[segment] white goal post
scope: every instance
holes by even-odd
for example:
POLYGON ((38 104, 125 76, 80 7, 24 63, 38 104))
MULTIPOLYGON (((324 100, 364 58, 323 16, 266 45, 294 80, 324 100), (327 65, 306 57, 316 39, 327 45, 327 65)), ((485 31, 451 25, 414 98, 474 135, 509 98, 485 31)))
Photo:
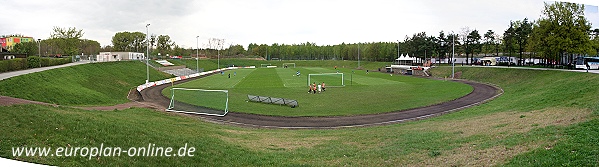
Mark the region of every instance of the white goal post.
POLYGON ((318 74, 308 74, 307 81, 308 86, 311 84, 316 83, 317 85, 323 82, 325 82, 326 86, 329 87, 343 87, 345 86, 344 79, 344 73, 320 73, 318 74))
POLYGON ((210 90, 202 89, 180 88, 171 88, 171 98, 170 103, 166 111, 173 112, 189 114, 194 114, 214 116, 224 116, 228 113, 228 109, 229 95, 228 90, 210 90))
POLYGON ((282 67, 285 67, 283 68, 287 67, 288 68, 292 65, 294 66, 291 68, 296 68, 296 64, 294 63, 283 63, 282 67))

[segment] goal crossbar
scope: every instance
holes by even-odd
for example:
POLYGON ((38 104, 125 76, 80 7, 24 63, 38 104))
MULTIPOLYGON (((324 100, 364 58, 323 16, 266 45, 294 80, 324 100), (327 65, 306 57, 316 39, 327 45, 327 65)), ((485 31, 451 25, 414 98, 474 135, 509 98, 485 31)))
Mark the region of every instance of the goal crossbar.
POLYGON ((285 67, 287 65, 293 65, 293 68, 296 68, 296 64, 294 63, 283 63, 283 65, 281 66, 285 67))
POLYGON ((311 76, 316 76, 333 75, 341 75, 341 86, 337 86, 331 85, 328 87, 343 87, 345 86, 344 81, 344 73, 317 73, 313 74, 308 74, 307 83, 308 86, 310 86, 311 82, 311 76))
POLYGON ((183 113, 188 114, 208 115, 209 116, 225 116, 228 112, 228 105, 229 99, 228 90, 213 90, 203 89, 183 88, 171 88, 171 98, 170 103, 166 111, 171 112, 183 113), (214 92, 222 92, 226 94, 226 99, 224 113, 222 114, 205 113, 199 112, 186 111, 182 111, 174 109, 175 100, 174 95, 175 97, 174 91, 176 90, 184 90, 195 91, 214 92))

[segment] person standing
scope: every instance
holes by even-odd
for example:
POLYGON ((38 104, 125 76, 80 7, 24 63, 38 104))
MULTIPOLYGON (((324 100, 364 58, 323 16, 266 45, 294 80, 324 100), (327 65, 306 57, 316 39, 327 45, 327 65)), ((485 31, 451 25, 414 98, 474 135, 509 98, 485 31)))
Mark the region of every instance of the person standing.
POLYGON ((588 62, 586 62, 586 71, 588 74, 590 67, 590 66, 588 62))
POLYGON ((321 88, 323 92, 326 91, 325 87, 325 83, 323 82, 322 81, 321 88))

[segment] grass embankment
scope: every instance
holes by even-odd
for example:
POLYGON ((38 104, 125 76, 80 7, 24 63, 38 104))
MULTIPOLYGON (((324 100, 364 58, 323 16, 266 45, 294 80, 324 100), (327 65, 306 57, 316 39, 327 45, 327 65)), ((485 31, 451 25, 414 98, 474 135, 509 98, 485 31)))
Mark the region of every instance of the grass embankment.
MULTIPOLYGON (((128 102, 127 95, 129 90, 141 84, 145 83, 146 77, 146 69, 145 64, 135 61, 128 62, 115 62, 86 64, 50 70, 19 76, 0 81, 0 94, 2 95, 62 105, 110 105, 128 102)), ((150 81, 168 78, 170 75, 164 74, 150 68, 150 81)))
MULTIPOLYGON (((595 99, 598 92, 599 75, 582 73, 504 69, 458 68, 464 78, 497 84, 504 89, 505 94, 490 102, 454 113, 420 121, 385 126, 331 130, 286 130, 241 128, 204 122, 194 118, 142 109, 102 112, 34 105, 23 105, 0 108, 0 153, 1 157, 62 166, 185 166, 189 165, 202 166, 487 166, 496 165, 519 166, 592 166, 599 162, 598 152, 599 120, 599 102, 595 99), (100 142, 113 147, 144 147, 151 143, 162 146, 180 147, 186 143, 196 148, 195 157, 129 157, 125 155, 118 157, 76 157, 15 157, 11 155, 11 147, 29 146, 56 147, 81 147, 90 146, 99 147, 100 142)), ((451 68, 439 68, 432 71, 436 76, 447 76, 451 68)))
MULTIPOLYGON (((388 74, 371 72, 367 75, 365 71, 339 68, 339 73, 344 73, 345 87, 333 87, 341 85, 341 75, 319 76, 311 76, 311 83, 319 84, 326 80, 327 90, 321 93, 313 94, 308 94, 307 74, 336 73, 334 68, 308 67, 305 68, 271 68, 243 69, 228 71, 223 75, 218 74, 178 85, 174 87, 210 89, 224 89, 229 90, 229 111, 241 112, 265 115, 290 116, 340 116, 369 114, 389 112, 426 106, 456 99, 472 92, 472 87, 461 83, 426 79, 397 75, 392 76, 388 74), (293 99, 299 101, 299 107, 295 108, 284 106, 260 103, 247 103, 247 95, 267 96, 277 98, 293 99), (295 76, 297 69, 303 74, 299 77, 295 76)), ((197 92, 195 98, 174 95, 177 101, 184 101, 191 104, 196 104, 218 96, 200 96, 207 93, 197 92)), ((220 110, 224 110, 224 103, 225 97, 219 96, 220 100, 218 104, 210 104, 201 106, 221 106, 220 110)), ((170 88, 162 91, 167 97, 171 95, 170 88)))

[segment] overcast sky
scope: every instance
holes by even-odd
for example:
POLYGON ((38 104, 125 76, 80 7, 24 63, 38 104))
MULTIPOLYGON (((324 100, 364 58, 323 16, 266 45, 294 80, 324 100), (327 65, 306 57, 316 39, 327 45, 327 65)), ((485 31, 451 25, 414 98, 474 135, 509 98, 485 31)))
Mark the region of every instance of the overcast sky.
MULTIPOLYGON (((18 34, 44 39, 49 37, 53 27, 75 27, 84 31, 83 38, 99 41, 102 46, 111 45, 111 38, 115 33, 125 31, 133 32, 138 31, 146 33, 146 24, 150 23, 149 34, 168 35, 177 44, 186 48, 196 47, 196 36, 198 36, 200 49, 211 38, 225 39, 225 44, 240 44, 247 48, 248 43, 269 44, 299 44, 307 41, 322 45, 331 45, 343 43, 404 41, 406 35, 410 36, 415 33, 422 32, 437 36, 440 30, 458 32, 464 27, 480 30, 481 34, 490 29, 501 33, 508 28, 510 20, 521 20, 526 17, 532 20, 539 19, 544 0, 146 0, 142 1, 110 0, 94 1, 80 0, 0 0, 3 12, 0 16, 0 34, 18 34)), ((588 4, 586 18, 592 22, 594 28, 599 28, 599 13, 597 9, 599 0, 570 0, 569 2, 588 4)))

